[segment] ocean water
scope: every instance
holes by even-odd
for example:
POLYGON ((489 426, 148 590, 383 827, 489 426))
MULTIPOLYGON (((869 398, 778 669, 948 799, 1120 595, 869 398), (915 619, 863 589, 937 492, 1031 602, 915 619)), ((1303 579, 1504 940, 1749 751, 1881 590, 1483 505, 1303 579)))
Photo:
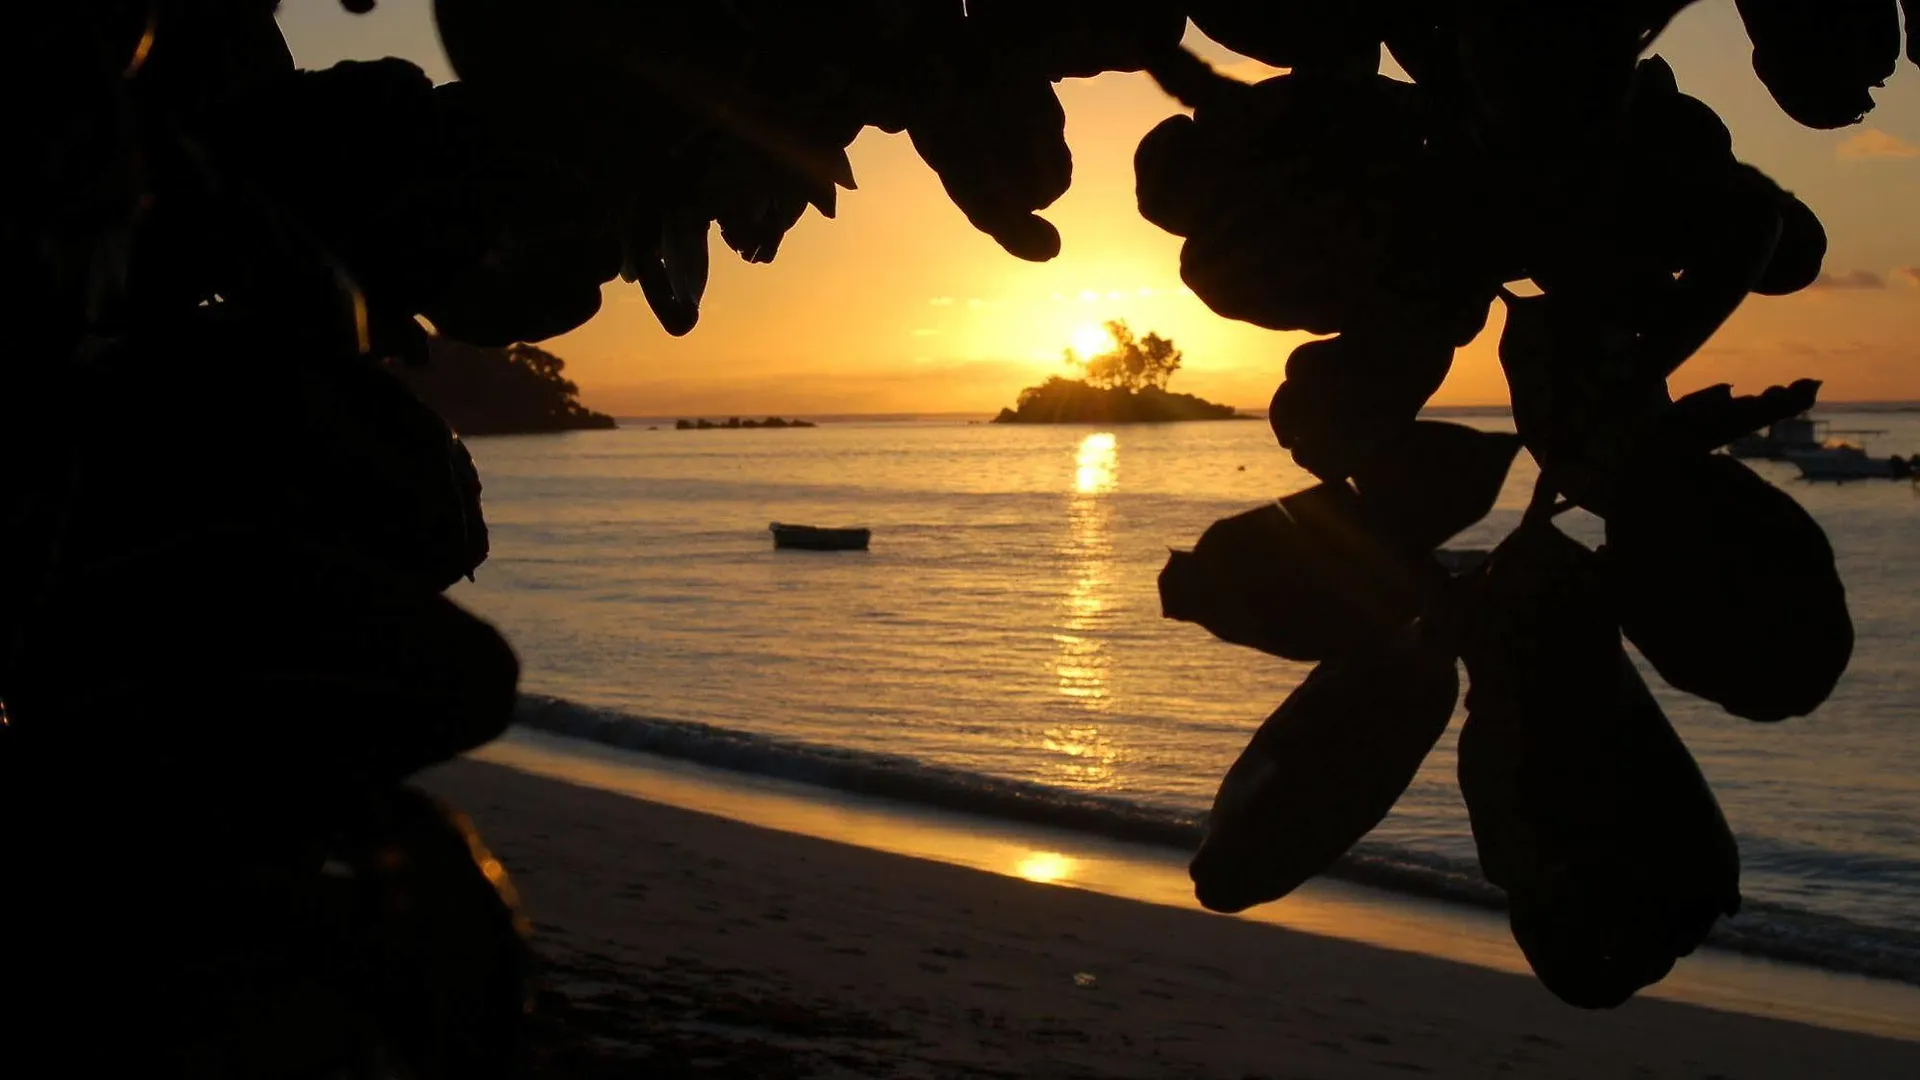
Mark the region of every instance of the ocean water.
MULTIPOLYGON (((629 421, 620 431, 475 440, 494 556, 454 597, 499 624, 523 658, 527 724, 741 769, 1139 838, 1190 845, 1220 776, 1258 724, 1304 676, 1308 668, 1218 642, 1197 627, 1160 618, 1155 579, 1170 546, 1188 546, 1211 521, 1310 484, 1259 422, 1125 427, 1003 427, 957 420, 832 423, 800 430, 677 431, 629 421), (872 527, 871 552, 775 552, 765 527, 775 521, 872 527)), ((1902 480, 1810 485, 1784 464, 1755 462, 1758 471, 1799 498, 1829 531, 1847 584, 1858 638, 1852 666, 1832 700, 1812 717, 1769 726, 1749 723, 1650 680, 1710 780, 1743 847, 1745 908, 1719 936, 1728 946, 1920 982, 1920 601, 1920 489, 1902 480)), ((1488 902, 1453 774, 1455 723, 1399 806, 1341 872, 1396 887, 1488 902)), ((1865 440, 1875 453, 1920 452, 1920 412, 1825 413, 1835 427, 1880 429, 1865 440)), ((1536 472, 1523 454, 1493 514, 1450 546, 1489 547, 1519 519, 1536 472)), ((1561 523, 1582 540, 1598 540, 1598 521, 1571 514, 1561 523)), ((1510 431, 1499 414, 1450 417, 1510 431)))

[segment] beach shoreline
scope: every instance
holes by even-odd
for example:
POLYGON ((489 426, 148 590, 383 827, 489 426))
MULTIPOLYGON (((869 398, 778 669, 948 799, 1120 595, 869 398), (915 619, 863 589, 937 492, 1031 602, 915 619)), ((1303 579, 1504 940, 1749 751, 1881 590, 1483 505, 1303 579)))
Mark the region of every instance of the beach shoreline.
MULTIPOLYGON (((716 1076, 1368 1076, 1388 1074, 1606 1076, 1895 1076, 1920 1074, 1920 1044, 1643 997, 1612 1013, 1584 1013, 1557 1002, 1527 976, 1418 953, 1043 883, 1058 866, 1028 866, 1028 880, 764 827, 483 761, 464 760, 430 772, 424 782, 472 816, 525 895, 549 975, 535 1032, 556 1075, 608 1075, 646 1060, 653 1069, 713 1069, 716 1076)), ((824 803, 816 811, 844 830, 860 827, 860 814, 824 803)), ((530 753, 512 738, 481 753, 496 760, 530 753)), ((793 805, 765 801, 758 812, 789 814, 793 805)))

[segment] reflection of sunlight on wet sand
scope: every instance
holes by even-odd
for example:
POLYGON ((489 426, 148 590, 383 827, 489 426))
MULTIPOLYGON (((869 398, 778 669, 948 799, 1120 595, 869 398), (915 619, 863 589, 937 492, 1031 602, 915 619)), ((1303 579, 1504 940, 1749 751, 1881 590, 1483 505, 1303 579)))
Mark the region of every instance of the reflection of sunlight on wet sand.
POLYGON ((1056 852, 1044 851, 1033 851, 1018 862, 1013 869, 1014 875, 1030 881, 1041 883, 1055 883, 1069 877, 1074 868, 1074 859, 1056 852))
MULTIPOLYGON (((947 815, 856 796, 828 798, 805 785, 732 774, 518 729, 470 755, 531 773, 789 833, 818 837, 884 852, 960 865, 1054 886, 1067 886, 1196 911, 1183 851, 1115 842, 1005 822, 947 815)), ((1920 1038, 1920 990, 1900 984, 1817 971, 1703 949, 1644 995, 1909 1039, 1920 1038)), ((1528 970, 1501 916, 1416 900, 1327 880, 1315 880, 1280 903, 1262 905, 1236 918, 1523 974, 1528 970)))
MULTIPOLYGON (((1059 694, 1088 712, 1104 712, 1109 706, 1107 644, 1098 634, 1110 619, 1112 577, 1111 506, 1104 496, 1118 489, 1117 439, 1111 432, 1086 435, 1078 447, 1073 489, 1068 502, 1068 540, 1061 553, 1067 558, 1068 588, 1061 602, 1061 620, 1053 637, 1059 648, 1053 666, 1059 694)), ((1050 766, 1055 778, 1084 788, 1109 785, 1119 752, 1094 724, 1073 724, 1052 727, 1042 735, 1041 747, 1059 758, 1050 766)))

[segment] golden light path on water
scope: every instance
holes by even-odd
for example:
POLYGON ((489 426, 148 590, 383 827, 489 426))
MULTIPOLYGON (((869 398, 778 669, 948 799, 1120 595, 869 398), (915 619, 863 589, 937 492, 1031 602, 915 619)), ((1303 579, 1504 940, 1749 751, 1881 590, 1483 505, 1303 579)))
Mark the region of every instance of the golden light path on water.
POLYGON ((1101 634, 1112 615, 1113 553, 1110 496, 1119 486, 1118 439, 1112 432, 1089 433, 1077 447, 1072 489, 1067 500, 1068 531, 1061 550, 1067 573, 1067 587, 1060 604, 1060 621, 1052 637, 1058 648, 1052 668, 1059 694, 1088 715, 1085 721, 1052 725, 1041 734, 1040 747, 1054 756, 1054 779, 1082 788, 1110 787, 1118 751, 1093 720, 1110 708, 1110 657, 1101 634))

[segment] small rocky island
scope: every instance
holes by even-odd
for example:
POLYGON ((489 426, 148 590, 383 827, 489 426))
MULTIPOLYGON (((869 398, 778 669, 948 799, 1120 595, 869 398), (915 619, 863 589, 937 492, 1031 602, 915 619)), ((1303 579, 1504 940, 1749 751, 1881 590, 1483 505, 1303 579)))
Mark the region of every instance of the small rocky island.
POLYGON ((734 417, 720 424, 703 418, 698 420, 678 419, 675 424, 675 430, 759 429, 764 428, 782 429, 787 428, 814 428, 816 424, 800 419, 787 420, 777 417, 769 417, 763 420, 745 419, 734 417))
POLYGON ((1207 401, 1191 394, 1176 394, 1154 387, 1137 390, 1120 387, 1098 387, 1081 380, 1071 380, 1056 376, 1041 385, 1022 390, 1016 407, 1003 408, 992 423, 1101 423, 1158 423, 1207 420, 1253 419, 1232 407, 1207 401))
POLYGON ((1022 391, 1014 407, 1003 408, 993 423, 1074 424, 1160 423, 1207 420, 1251 419, 1230 406, 1210 402, 1193 395, 1169 393, 1165 384, 1180 367, 1183 357, 1172 341, 1151 332, 1137 339, 1123 321, 1106 324, 1116 348, 1081 361, 1069 350, 1068 363, 1087 371, 1084 380, 1056 376, 1022 391))
POLYGON ((426 365, 419 367, 392 365, 393 373, 462 436, 551 433, 579 430, 603 430, 616 428, 613 417, 588 409, 578 400, 578 386, 563 376, 564 360, 533 345, 517 344, 502 348, 475 347, 435 335, 429 339, 426 365))

